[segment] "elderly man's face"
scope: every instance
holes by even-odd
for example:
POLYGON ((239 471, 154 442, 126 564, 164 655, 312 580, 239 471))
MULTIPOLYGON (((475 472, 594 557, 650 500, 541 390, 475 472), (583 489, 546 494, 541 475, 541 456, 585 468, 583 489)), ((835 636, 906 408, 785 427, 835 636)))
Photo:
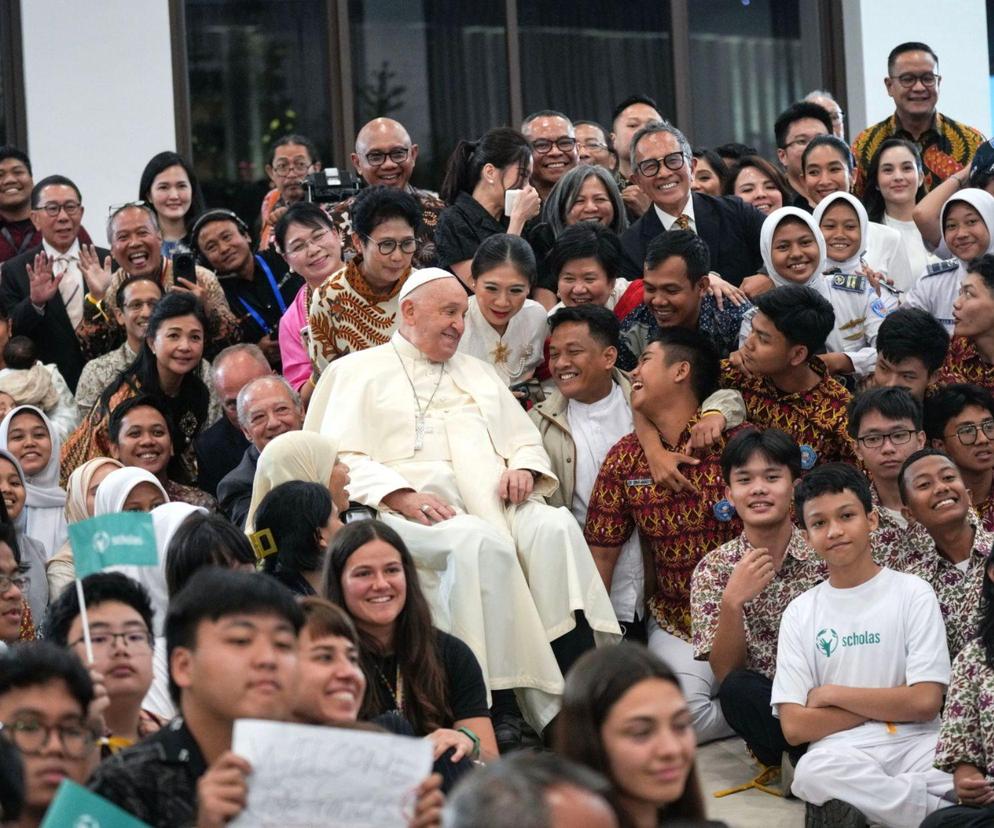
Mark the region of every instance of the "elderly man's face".
POLYGON ((357 138, 355 151, 352 155, 353 166, 369 186, 383 185, 401 189, 406 188, 414 169, 418 153, 418 146, 412 143, 409 135, 400 124, 386 119, 380 119, 364 127, 357 138))
POLYGON ((636 148, 634 177, 637 184, 661 210, 671 215, 678 216, 687 204, 696 159, 685 156, 676 136, 668 132, 656 132, 642 137, 636 148), (654 162, 655 169, 646 174, 641 168, 648 162, 654 162))
POLYGON ((303 420, 303 413, 300 407, 296 405, 288 390, 282 382, 275 379, 255 383, 252 388, 248 389, 242 428, 247 439, 260 451, 273 439, 281 434, 301 429, 303 420))
POLYGON ((148 212, 140 207, 129 207, 118 213, 113 222, 111 242, 111 253, 114 259, 130 276, 147 275, 154 275, 159 272, 162 262, 161 246, 162 240, 148 212))
POLYGON ((531 144, 533 151, 533 164, 532 183, 537 186, 543 186, 550 188, 570 169, 578 165, 578 155, 574 130, 570 122, 563 117, 539 117, 529 123, 525 129, 525 135, 531 144))
POLYGON ((226 357, 219 367, 215 371, 214 381, 215 389, 220 400, 226 417, 233 426, 240 428, 237 415, 237 397, 242 388, 254 380, 273 373, 271 367, 248 354, 236 353, 226 357))
POLYGON ((417 289, 402 304, 402 315, 409 339, 428 359, 438 362, 445 362, 455 354, 464 329, 464 318, 468 308, 468 298, 457 278, 433 281, 417 289))

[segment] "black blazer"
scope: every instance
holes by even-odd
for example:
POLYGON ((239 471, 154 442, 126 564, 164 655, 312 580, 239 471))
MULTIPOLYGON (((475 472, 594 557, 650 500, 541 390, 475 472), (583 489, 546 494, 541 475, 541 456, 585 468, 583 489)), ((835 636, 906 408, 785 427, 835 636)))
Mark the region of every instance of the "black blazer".
POLYGON ((220 511, 240 529, 244 529, 250 507, 255 474, 260 452, 254 445, 248 445, 239 464, 220 481, 217 488, 220 511))
MULTIPOLYGON (((74 394, 85 360, 81 345, 66 311, 61 295, 58 291, 46 304, 44 314, 37 314, 30 302, 30 290, 26 266, 33 263, 35 256, 42 251, 42 246, 38 245, 3 263, 0 273, 0 306, 12 322, 12 334, 29 336, 35 343, 39 359, 44 363, 55 363, 70 389, 74 394)), ((97 253, 101 261, 110 254, 108 250, 97 247, 97 253)))
POLYGON ((194 445, 198 463, 198 487, 217 498, 219 482, 239 465, 247 448, 251 445, 242 432, 233 426, 224 414, 215 423, 201 433, 196 439, 194 445))
MULTIPOLYGON (((746 277, 758 273, 763 265, 760 249, 760 231, 766 215, 734 196, 715 197, 694 192, 692 196, 695 222, 698 234, 708 245, 711 261, 710 268, 732 284, 738 285, 746 277)), ((642 272, 647 248, 652 239, 663 232, 663 226, 654 208, 651 204, 645 214, 622 235, 622 245, 630 265, 642 272)))

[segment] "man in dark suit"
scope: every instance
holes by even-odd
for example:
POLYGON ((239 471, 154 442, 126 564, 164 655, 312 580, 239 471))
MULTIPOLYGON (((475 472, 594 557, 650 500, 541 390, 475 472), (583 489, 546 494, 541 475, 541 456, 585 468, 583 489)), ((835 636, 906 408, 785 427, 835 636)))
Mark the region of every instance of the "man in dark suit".
POLYGON ((631 141, 632 168, 635 181, 652 201, 652 207, 622 235, 622 245, 633 266, 641 272, 649 242, 661 232, 676 228, 692 230, 705 241, 709 249, 712 269, 728 282, 737 285, 745 278, 758 272, 762 265, 759 247, 760 231, 765 215, 734 196, 716 197, 690 191, 695 163, 689 143, 681 131, 667 122, 652 122, 638 131, 631 141))
POLYGON ((26 335, 35 342, 42 363, 55 363, 71 390, 75 391, 85 361, 107 352, 120 343, 115 326, 91 298, 91 292, 103 295, 107 285, 92 282, 104 278, 102 267, 86 269, 83 262, 88 252, 90 260, 102 261, 110 255, 108 250, 100 248, 81 251, 80 226, 84 211, 80 191, 72 181, 63 176, 53 175, 39 181, 31 192, 31 220, 41 234, 42 242, 4 263, 0 280, 0 307, 11 320, 14 335, 26 335))

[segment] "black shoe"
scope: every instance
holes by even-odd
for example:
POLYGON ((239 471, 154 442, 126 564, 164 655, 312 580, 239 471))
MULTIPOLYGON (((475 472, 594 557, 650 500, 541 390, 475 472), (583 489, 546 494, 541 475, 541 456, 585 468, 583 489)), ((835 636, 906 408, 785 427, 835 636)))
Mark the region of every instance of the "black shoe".
POLYGON ((850 804, 836 799, 826 801, 822 806, 817 806, 810 803, 806 803, 805 822, 805 828, 866 828, 868 823, 864 815, 850 804))
POLYGON ((505 713, 494 720, 494 730, 499 751, 501 755, 525 748, 525 731, 528 726, 521 716, 513 713, 505 713))

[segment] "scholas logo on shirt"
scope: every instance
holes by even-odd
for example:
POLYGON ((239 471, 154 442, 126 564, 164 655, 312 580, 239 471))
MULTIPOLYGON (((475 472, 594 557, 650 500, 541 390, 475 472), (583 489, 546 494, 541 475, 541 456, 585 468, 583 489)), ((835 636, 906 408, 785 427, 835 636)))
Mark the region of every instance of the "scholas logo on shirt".
POLYGON ((881 639, 880 634, 867 631, 859 633, 852 633, 839 637, 838 633, 833 628, 825 628, 817 632, 816 639, 816 648, 828 658, 836 651, 840 643, 844 648, 879 644, 881 639))

